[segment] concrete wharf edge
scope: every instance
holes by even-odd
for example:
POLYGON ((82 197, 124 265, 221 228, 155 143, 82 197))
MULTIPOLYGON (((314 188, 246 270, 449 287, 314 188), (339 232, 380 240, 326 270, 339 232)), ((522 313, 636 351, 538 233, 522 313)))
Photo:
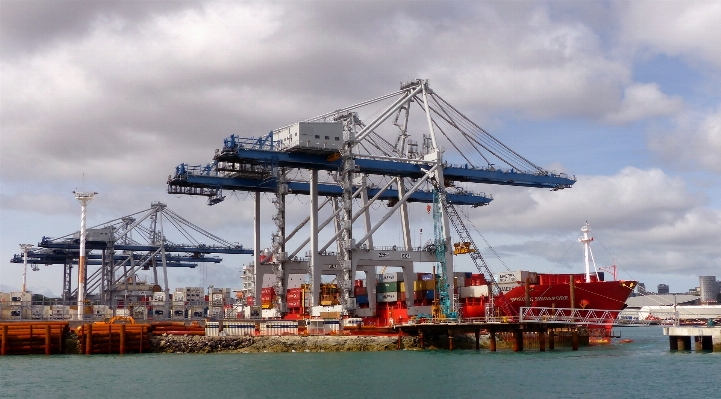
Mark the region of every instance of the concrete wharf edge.
POLYGON ((663 328, 663 334, 669 337, 669 348, 671 351, 682 350, 691 350, 691 338, 695 337, 697 351, 709 351, 713 352, 714 350, 721 351, 721 327, 693 326, 669 326, 663 328))

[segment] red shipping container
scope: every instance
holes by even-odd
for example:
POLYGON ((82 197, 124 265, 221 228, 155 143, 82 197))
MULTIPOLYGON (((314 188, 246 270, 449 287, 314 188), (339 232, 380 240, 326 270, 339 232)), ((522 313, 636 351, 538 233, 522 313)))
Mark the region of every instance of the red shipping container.
POLYGON ((425 297, 425 291, 414 291, 414 300, 417 301, 423 300, 425 297))
POLYGON ((289 291, 287 294, 287 299, 288 301, 292 300, 296 300, 300 301, 302 293, 299 291, 292 291, 294 292, 289 291))
POLYGON ((290 308, 300 308, 301 306, 301 301, 299 300, 288 300, 287 302, 287 306, 290 308))
POLYGON ((406 300, 406 294, 405 292, 401 292, 399 296, 399 301, 401 302, 405 302, 406 300))
POLYGON ((354 284, 356 288, 357 287, 363 287, 363 285, 364 281, 362 280, 355 280, 354 284))
POLYGON ((248 306, 254 306, 254 297, 252 296, 248 296, 246 300, 246 302, 248 306))
POLYGON ((367 295, 367 288, 362 286, 355 286, 354 289, 354 295, 357 296, 367 295))
POLYGON ((272 287, 265 287, 267 288, 262 288, 262 294, 270 294, 274 293, 274 288, 272 287))

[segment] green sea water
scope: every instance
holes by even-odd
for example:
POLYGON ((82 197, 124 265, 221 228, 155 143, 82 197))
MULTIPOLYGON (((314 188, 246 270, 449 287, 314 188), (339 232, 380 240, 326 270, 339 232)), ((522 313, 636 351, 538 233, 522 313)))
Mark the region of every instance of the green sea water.
POLYGON ((536 350, 520 353, 504 350, 493 353, 483 350, 455 350, 325 353, 184 354, 24 356, 0 356, 0 398, 223 398, 537 398, 716 398, 721 396, 721 353, 669 352, 667 339, 658 327, 617 328, 624 337, 635 342, 582 348, 578 352, 563 348, 541 353, 536 350))

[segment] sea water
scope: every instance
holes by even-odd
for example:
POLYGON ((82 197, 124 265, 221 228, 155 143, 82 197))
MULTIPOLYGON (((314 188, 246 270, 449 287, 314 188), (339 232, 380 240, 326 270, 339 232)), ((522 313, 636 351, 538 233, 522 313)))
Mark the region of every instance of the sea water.
POLYGON ((659 327, 627 327, 614 330, 633 342, 581 348, 577 351, 561 348, 541 353, 537 349, 516 353, 506 349, 493 353, 486 350, 443 350, 324 353, 175 354, 13 356, 0 357, 0 398, 276 398, 624 398, 715 398, 721 396, 721 353, 670 352, 667 339, 659 327))

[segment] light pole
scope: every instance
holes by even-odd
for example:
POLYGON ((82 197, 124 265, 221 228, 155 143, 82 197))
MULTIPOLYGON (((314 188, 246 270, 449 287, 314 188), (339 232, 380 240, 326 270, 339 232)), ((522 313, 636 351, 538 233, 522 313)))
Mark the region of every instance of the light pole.
POLYGON ((78 319, 82 320, 84 316, 85 282, 85 278, 86 254, 85 250, 86 236, 86 210, 87 204, 91 202, 97 192, 78 192, 74 191, 75 197, 81 204, 81 218, 80 241, 78 269, 79 276, 78 279, 78 319))
POLYGON ((20 246, 23 252, 24 260, 23 282, 22 285, 22 293, 27 292, 26 289, 27 264, 28 252, 33 246, 32 244, 20 244, 20 246))

